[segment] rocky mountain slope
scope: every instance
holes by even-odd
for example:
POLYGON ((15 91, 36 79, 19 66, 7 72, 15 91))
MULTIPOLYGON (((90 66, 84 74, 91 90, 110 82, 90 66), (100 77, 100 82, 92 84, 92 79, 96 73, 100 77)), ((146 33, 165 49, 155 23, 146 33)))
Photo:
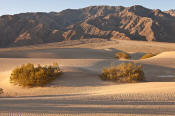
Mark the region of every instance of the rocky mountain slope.
POLYGON ((55 42, 67 40, 83 39, 84 38, 88 39, 89 38, 100 38, 112 40, 113 39, 138 40, 152 41, 169 42, 175 42, 175 17, 169 13, 158 10, 153 10, 145 8, 141 6, 136 5, 131 7, 113 6, 92 6, 80 9, 68 9, 61 12, 41 13, 25 13, 13 15, 5 15, 0 17, 0 47, 18 46, 25 45, 38 44, 42 43, 55 42))
POLYGON ((175 16, 175 10, 173 9, 171 10, 166 11, 167 14, 168 12, 171 16, 175 16))

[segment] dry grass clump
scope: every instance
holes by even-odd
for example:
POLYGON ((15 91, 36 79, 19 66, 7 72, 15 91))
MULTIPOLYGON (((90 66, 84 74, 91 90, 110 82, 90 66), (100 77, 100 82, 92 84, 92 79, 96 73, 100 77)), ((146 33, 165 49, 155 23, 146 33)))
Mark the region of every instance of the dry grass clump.
POLYGON ((1 87, 0 89, 0 94, 4 93, 3 92, 3 89, 1 87))
POLYGON ((16 84, 14 85, 25 86, 42 86, 46 84, 47 84, 55 79, 62 73, 60 69, 58 64, 56 63, 52 64, 54 65, 47 66, 47 65, 42 67, 42 66, 39 65, 35 67, 33 64, 29 63, 25 65, 24 64, 16 68, 12 71, 10 79, 11 83, 16 84))
POLYGON ((132 57, 127 53, 123 52, 119 52, 115 54, 115 57, 118 59, 130 59, 132 57))
POLYGON ((118 82, 134 82, 143 81, 144 79, 144 73, 141 65, 140 65, 133 63, 124 63, 120 64, 116 66, 112 66, 105 68, 102 69, 102 73, 101 78, 104 80, 114 80, 118 82))
POLYGON ((143 55, 140 59, 144 59, 149 58, 154 56, 156 55, 151 53, 147 53, 143 55))

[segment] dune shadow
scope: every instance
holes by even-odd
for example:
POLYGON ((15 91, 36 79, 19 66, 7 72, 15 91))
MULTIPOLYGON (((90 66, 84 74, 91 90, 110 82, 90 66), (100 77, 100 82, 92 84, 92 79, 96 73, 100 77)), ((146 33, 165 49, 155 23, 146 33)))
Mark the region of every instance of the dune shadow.
POLYGON ((146 79, 147 81, 152 82, 175 82, 175 69, 173 68, 162 66, 151 64, 143 64, 143 68, 145 73, 146 79), (174 75, 174 77, 170 77, 167 75, 174 75))
POLYGON ((49 58, 66 59, 109 59, 114 58, 114 54, 117 52, 119 52, 121 51, 113 48, 110 48, 106 50, 100 49, 82 48, 51 48, 49 49, 43 49, 25 50, 18 50, 4 51, 0 51, 0 58, 49 58))
POLYGON ((69 87, 87 87, 102 86, 111 84, 111 85, 116 83, 112 82, 105 82, 102 80, 101 79, 98 73, 89 71, 87 70, 79 69, 79 71, 73 71, 75 72, 69 71, 64 72, 60 77, 59 77, 50 84, 49 84, 44 87, 62 87, 60 86, 69 87))
POLYGON ((141 52, 135 52, 137 53, 132 53, 131 56, 133 60, 136 60, 141 58, 145 53, 141 52))

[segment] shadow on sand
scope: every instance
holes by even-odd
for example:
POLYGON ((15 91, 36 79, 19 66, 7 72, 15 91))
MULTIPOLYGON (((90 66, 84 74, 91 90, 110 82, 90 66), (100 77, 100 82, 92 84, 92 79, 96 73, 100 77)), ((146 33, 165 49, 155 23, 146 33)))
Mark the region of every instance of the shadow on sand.
POLYGON ((24 50, 4 51, 6 52, 1 51, 0 54, 0 58, 49 58, 66 59, 109 59, 114 58, 114 54, 117 52, 119 52, 121 51, 113 48, 111 48, 106 50, 100 49, 81 48, 80 48, 54 48, 50 49, 43 49, 37 50, 39 49, 29 50, 24 50))

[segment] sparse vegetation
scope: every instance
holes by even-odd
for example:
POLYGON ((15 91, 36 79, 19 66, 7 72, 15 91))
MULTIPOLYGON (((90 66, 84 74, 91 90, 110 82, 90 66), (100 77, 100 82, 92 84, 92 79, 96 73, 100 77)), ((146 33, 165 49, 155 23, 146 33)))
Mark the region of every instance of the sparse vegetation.
POLYGON ((140 59, 144 59, 149 58, 154 56, 156 55, 151 53, 147 53, 143 55, 140 59))
POLYGON ((41 67, 43 66, 39 65, 35 67, 33 64, 29 63, 28 64, 24 64, 18 67, 13 70, 10 78, 11 83, 16 84, 14 85, 27 86, 42 86, 46 84, 47 84, 55 79, 61 74, 61 71, 58 64, 56 63, 52 64, 54 65, 46 66, 48 65, 41 67))
POLYGON ((4 93, 3 92, 3 89, 1 87, 0 89, 0 94, 4 93))
POLYGON ((105 68, 102 69, 102 73, 101 78, 104 80, 113 80, 119 82, 134 82, 143 81, 144 79, 144 73, 141 65, 140 65, 133 63, 124 63, 120 64, 116 66, 112 66, 105 68))
POLYGON ((118 59, 130 59, 132 57, 127 53, 123 52, 119 52, 115 54, 115 57, 118 59))

